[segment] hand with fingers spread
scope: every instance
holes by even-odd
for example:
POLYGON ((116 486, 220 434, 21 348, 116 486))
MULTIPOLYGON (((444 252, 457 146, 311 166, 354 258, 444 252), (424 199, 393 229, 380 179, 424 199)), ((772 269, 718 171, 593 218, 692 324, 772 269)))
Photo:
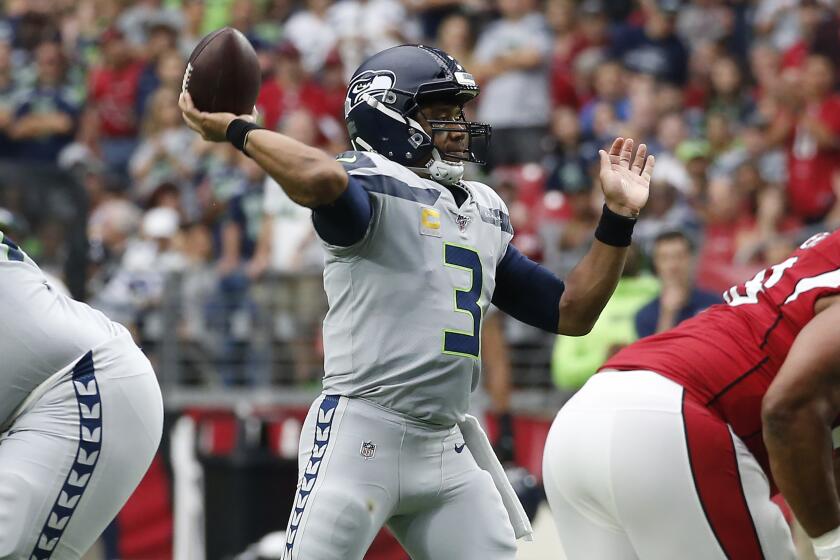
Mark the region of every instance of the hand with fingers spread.
POLYGON ((179 106, 182 112, 182 116, 186 124, 192 129, 197 132, 206 140, 216 142, 225 141, 227 128, 233 120, 237 118, 254 122, 256 117, 256 107, 251 115, 236 115, 232 113, 221 112, 217 113, 209 113, 198 110, 194 105, 191 97, 188 92, 182 92, 179 98, 179 106))
POLYGON ((634 158, 633 153, 634 141, 630 138, 626 139, 619 137, 613 143, 608 153, 603 150, 599 150, 600 160, 600 178, 606 204, 611 211, 624 216, 636 218, 648 199, 650 182, 655 162, 654 155, 647 155, 647 148, 645 144, 640 144, 634 158))

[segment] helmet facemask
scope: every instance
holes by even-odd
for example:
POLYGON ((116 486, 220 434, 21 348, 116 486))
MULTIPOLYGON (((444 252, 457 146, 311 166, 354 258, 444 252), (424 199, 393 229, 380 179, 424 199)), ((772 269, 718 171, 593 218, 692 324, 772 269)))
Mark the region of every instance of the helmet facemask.
MULTIPOLYGON (((444 119, 436 119, 428 118, 423 109, 416 110, 413 115, 417 121, 418 114, 422 116, 422 121, 427 125, 429 130, 424 130, 431 138, 432 145, 431 156, 425 167, 431 178, 441 184, 450 185, 458 183, 464 175, 464 161, 483 165, 486 161, 486 155, 490 137, 490 126, 486 124, 467 121, 464 115, 463 106, 458 104, 458 112, 456 118, 444 119), (463 134, 465 138, 463 149, 456 151, 447 150, 435 144, 435 135, 453 133, 463 134)), ((445 100, 440 101, 446 104, 453 105, 445 100)))
POLYGON ((485 165, 488 151, 491 133, 490 125, 466 120, 462 110, 458 119, 453 120, 447 119, 426 119, 432 130, 433 139, 435 134, 453 132, 466 134, 466 146, 464 152, 439 151, 442 159, 467 162, 485 165))

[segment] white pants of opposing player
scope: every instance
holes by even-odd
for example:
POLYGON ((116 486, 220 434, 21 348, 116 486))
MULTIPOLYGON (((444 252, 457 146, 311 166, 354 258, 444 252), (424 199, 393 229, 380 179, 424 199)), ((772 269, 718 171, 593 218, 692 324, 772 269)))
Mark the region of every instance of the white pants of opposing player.
POLYGON ((568 560, 792 560, 796 558, 789 528, 777 506, 770 499, 769 481, 754 457, 727 425, 706 409, 684 398, 683 387, 651 371, 606 372, 595 375, 559 412, 548 435, 544 455, 543 475, 548 500, 568 560))
POLYGON ((313 404, 301 432, 298 490, 287 530, 286 560, 361 560, 378 531, 386 523, 413 560, 513 560, 516 553, 515 537, 506 510, 489 474, 478 467, 463 439, 458 427, 435 429, 361 399, 321 395, 313 404))
POLYGON ((161 438, 163 411, 160 391, 150 363, 125 332, 80 357, 52 377, 34 399, 29 400, 8 428, 0 434, 0 559, 73 560, 86 553, 132 493, 150 464, 161 438))

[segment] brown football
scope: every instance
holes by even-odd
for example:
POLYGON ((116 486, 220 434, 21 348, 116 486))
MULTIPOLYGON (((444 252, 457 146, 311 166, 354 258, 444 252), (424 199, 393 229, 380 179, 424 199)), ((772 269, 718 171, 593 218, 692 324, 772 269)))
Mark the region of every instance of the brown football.
POLYGON ((261 85, 261 73, 256 53, 246 37, 236 29, 225 27, 209 34, 202 39, 190 55, 182 83, 182 89, 189 92, 195 105, 199 110, 209 112, 230 112, 238 115, 251 114, 261 85))

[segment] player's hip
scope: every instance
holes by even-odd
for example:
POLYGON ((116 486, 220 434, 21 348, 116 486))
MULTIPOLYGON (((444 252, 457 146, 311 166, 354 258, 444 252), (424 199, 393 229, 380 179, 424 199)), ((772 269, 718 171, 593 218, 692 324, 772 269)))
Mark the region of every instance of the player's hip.
MULTIPOLYGON (((334 437, 341 440, 358 439, 362 442, 372 442, 377 449, 386 447, 392 451, 425 450, 440 451, 441 442, 460 437, 460 431, 457 425, 445 427, 427 423, 386 407, 364 398, 325 394, 319 396, 311 405, 301 432, 301 450, 308 453, 314 440, 325 436, 328 428, 330 438, 334 437)), ((375 453, 372 447, 368 453, 375 453)))
POLYGON ((559 514, 581 519, 612 532, 671 542, 662 535, 677 535, 686 542, 695 541, 704 558, 761 558, 772 542, 786 543, 789 537, 777 525, 778 517, 768 503, 769 485, 755 457, 725 422, 704 406, 693 401, 681 386, 653 372, 605 372, 594 377, 557 415, 546 442, 543 473, 550 501, 559 514), (655 538, 642 530, 644 520, 653 521, 660 530, 655 538), (729 500, 722 501, 719 496, 732 496, 729 500))
POLYGON ((104 407, 102 400, 105 394, 113 395, 110 400, 124 402, 130 405, 130 409, 116 408, 108 420, 116 423, 121 417, 138 411, 156 424, 162 419, 162 400, 155 373, 150 362, 133 341, 129 332, 123 329, 121 333, 76 357, 70 363, 56 371, 27 394, 6 416, 1 428, 13 427, 19 418, 32 413, 61 425, 64 420, 69 420, 71 424, 78 424, 80 406, 83 414, 94 415, 104 407))

